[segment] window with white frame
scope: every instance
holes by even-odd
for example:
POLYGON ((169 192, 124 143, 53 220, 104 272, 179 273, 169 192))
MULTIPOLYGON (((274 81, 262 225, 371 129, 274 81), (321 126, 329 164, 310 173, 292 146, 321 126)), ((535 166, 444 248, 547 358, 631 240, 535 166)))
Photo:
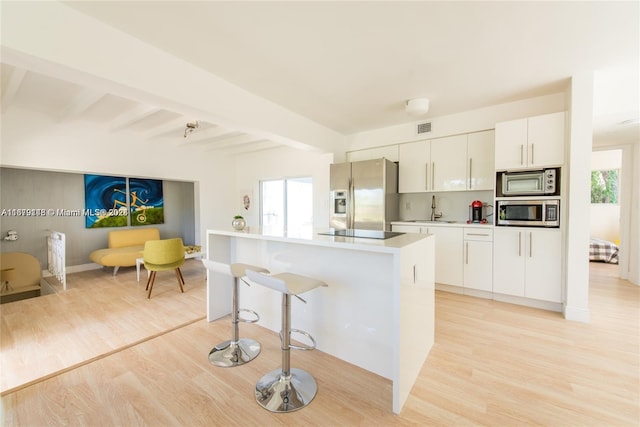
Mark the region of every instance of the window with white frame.
POLYGON ((307 177, 279 179, 261 181, 260 186, 261 216, 261 226, 264 233, 271 235, 302 235, 311 233, 313 225, 313 206, 312 177, 307 177))

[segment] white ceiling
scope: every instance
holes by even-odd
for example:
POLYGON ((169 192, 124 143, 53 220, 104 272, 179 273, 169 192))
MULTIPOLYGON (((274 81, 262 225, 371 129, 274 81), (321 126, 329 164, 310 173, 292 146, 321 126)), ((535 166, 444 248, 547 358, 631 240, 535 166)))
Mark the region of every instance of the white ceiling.
MULTIPOLYGON (((595 69, 594 139, 603 143, 638 141, 639 125, 622 126, 616 123, 639 116, 639 2, 433 2, 429 1, 277 2, 160 1, 116 2, 85 1, 65 3, 79 11, 183 59, 234 84, 345 135, 416 120, 403 112, 406 99, 428 96, 432 106, 426 117, 439 116, 566 90, 571 75, 595 69)), ((66 87, 51 85, 46 103, 37 100, 43 85, 52 84, 45 76, 3 65, 3 110, 8 107, 4 94, 16 87, 10 102, 29 105, 35 109, 55 109, 61 116, 78 114, 109 121, 109 126, 133 128, 151 137, 168 133, 182 134, 187 117, 179 112, 151 109, 120 97, 65 83, 66 87)), ((201 123, 208 133, 199 132, 203 144, 224 139, 226 147, 267 148, 276 144, 210 123, 201 123)))

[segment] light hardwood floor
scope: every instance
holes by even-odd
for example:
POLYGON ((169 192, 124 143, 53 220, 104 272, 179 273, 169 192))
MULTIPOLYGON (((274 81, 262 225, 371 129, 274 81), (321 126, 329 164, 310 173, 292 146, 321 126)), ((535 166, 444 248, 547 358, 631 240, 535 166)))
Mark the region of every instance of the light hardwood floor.
POLYGON ((252 390, 258 378, 281 364, 278 336, 256 325, 241 324, 241 335, 258 339, 264 346, 259 358, 239 368, 219 368, 209 365, 207 355, 213 345, 230 337, 229 317, 208 324, 205 318, 205 275, 200 263, 194 260, 185 264, 185 294, 180 294, 173 272, 158 277, 151 300, 145 300, 144 283, 136 284, 134 269, 121 271, 115 279, 102 270, 70 275, 70 292, 2 305, 2 426, 78 425, 221 426, 232 425, 310 425, 331 426, 356 425, 625 426, 640 425, 640 288, 614 278, 615 267, 602 264, 591 265, 590 302, 592 321, 587 324, 565 321, 560 314, 443 292, 436 294, 436 342, 400 416, 391 413, 391 382, 319 351, 292 353, 292 365, 312 372, 319 385, 318 395, 308 407, 292 414, 273 414, 256 405, 252 390))

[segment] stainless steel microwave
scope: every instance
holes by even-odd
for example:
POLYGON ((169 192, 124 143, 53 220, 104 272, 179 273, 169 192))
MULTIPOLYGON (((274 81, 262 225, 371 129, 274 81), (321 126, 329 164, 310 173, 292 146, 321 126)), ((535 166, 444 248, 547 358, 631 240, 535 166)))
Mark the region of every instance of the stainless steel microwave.
POLYGON ((560 168, 548 168, 522 171, 507 171, 497 172, 496 177, 496 196, 501 197, 524 196, 556 196, 560 195, 560 168))
POLYGON ((560 200, 554 199, 547 199, 545 200, 496 200, 497 211, 496 222, 496 226, 518 226, 541 227, 560 227, 560 200))

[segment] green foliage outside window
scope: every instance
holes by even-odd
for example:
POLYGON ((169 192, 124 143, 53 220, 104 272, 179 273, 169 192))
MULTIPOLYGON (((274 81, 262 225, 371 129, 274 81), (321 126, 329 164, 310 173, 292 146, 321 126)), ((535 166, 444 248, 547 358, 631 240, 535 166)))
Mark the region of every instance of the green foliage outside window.
POLYGON ((591 203, 601 204, 617 204, 618 200, 619 170, 602 170, 598 171, 592 171, 591 176, 591 203))

